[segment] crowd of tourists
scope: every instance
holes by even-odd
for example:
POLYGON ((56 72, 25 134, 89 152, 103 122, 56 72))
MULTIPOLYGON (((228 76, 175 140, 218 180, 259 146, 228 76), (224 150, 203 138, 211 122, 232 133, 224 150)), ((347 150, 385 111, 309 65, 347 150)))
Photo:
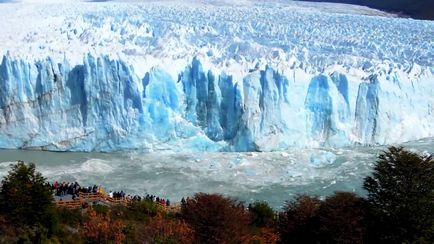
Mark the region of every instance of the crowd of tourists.
POLYGON ((110 191, 109 193, 109 197, 115 199, 124 199, 135 202, 140 201, 149 201, 153 202, 158 203, 161 205, 169 207, 171 203, 169 199, 165 199, 160 197, 148 194, 145 196, 135 195, 133 196, 129 195, 125 195, 125 193, 123 191, 119 192, 114 192, 110 191))
POLYGON ((56 181, 52 184, 53 191, 55 196, 64 197, 62 196, 71 195, 77 197, 81 191, 81 193, 97 193, 101 191, 101 188, 95 185, 94 186, 84 187, 80 186, 78 182, 70 183, 71 182, 66 182, 60 183, 56 181))
POLYGON ((154 195, 146 194, 146 196, 132 195, 127 194, 123 191, 111 191, 107 194, 101 186, 93 185, 94 186, 83 187, 77 182, 71 183, 73 182, 64 182, 60 183, 56 180, 51 186, 53 190, 53 193, 55 196, 62 197, 69 195, 73 200, 79 197, 80 193, 99 193, 103 195, 107 196, 112 199, 119 200, 119 199, 131 201, 150 201, 158 203, 164 206, 170 206, 171 203, 169 199, 165 199, 154 195))

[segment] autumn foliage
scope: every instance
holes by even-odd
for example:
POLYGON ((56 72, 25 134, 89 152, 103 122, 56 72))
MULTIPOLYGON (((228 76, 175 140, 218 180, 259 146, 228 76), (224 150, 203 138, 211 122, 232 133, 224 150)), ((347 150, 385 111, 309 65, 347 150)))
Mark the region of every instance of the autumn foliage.
POLYGON ((319 229, 318 230, 320 236, 320 240, 325 243, 359 244, 364 243, 364 237, 366 233, 365 220, 366 211, 363 200, 354 193, 344 192, 337 192, 333 195, 328 197, 321 205, 318 212, 319 229))
POLYGON ((258 233, 253 233, 249 239, 248 239, 247 243, 273 244, 277 242, 280 238, 278 233, 274 228, 264 227, 259 229, 258 233))
POLYGON ((181 216, 193 229, 196 240, 201 243, 240 243, 244 241, 248 238, 248 228, 250 221, 249 215, 242 204, 234 200, 218 194, 197 193, 192 199, 188 199, 181 207, 181 216))
POLYGON ((182 220, 169 218, 165 218, 162 214, 158 214, 152 218, 148 224, 139 229, 136 236, 136 240, 141 243, 183 243, 187 244, 189 243, 193 243, 193 237, 191 228, 182 220))
POLYGON ((318 228, 318 213, 321 205, 321 201, 319 198, 302 195, 297 197, 294 201, 288 202, 284 208, 284 211, 280 213, 277 227, 281 237, 281 243, 314 243, 317 238, 317 233, 315 233, 318 228))
POLYGON ((106 213, 97 214, 96 210, 90 209, 87 212, 88 219, 84 222, 82 229, 82 233, 83 235, 89 243, 107 243, 111 242, 113 243, 120 244, 125 239, 125 235, 123 233, 124 223, 120 220, 112 220, 110 216, 110 212, 106 213))

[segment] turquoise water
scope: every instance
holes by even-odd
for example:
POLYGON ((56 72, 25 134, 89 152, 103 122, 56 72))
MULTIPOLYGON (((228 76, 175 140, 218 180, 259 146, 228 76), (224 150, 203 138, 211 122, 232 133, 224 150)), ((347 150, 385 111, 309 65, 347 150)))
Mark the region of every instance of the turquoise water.
MULTIPOLYGON (((102 185, 106 190, 125 191, 130 194, 152 194, 178 201, 184 196, 190 196, 196 192, 216 192, 231 196, 243 201, 266 200, 277 209, 281 207, 286 200, 290 199, 297 194, 308 194, 323 197, 338 190, 351 191, 363 194, 361 186, 364 177, 370 174, 372 166, 380 152, 386 148, 384 145, 374 147, 356 147, 340 149, 296 149, 283 152, 253 153, 204 153, 186 154, 162 152, 144 153, 133 152, 125 153, 81 153, 10 150, 0 150, 0 177, 6 175, 11 162, 22 160, 35 163, 39 171, 51 181, 77 181, 83 185, 102 185)), ((434 138, 430 138, 402 144, 408 149, 427 154, 434 152, 434 138)))

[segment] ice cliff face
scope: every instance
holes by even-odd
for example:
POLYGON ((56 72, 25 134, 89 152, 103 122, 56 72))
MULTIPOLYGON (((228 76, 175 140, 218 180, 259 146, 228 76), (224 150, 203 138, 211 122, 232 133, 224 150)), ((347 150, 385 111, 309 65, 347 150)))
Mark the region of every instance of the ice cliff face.
POLYGON ((268 151, 299 147, 387 144, 434 136, 434 22, 392 18, 383 13, 365 8, 346 5, 318 4, 287 1, 240 1, 235 4, 225 1, 169 1, 87 2, 62 0, 40 2, 26 1, 0 4, 0 58, 0 148, 19 148, 82 151, 155 150, 196 151, 268 151))
POLYGON ((88 54, 80 65, 71 66, 66 59, 61 63, 55 63, 50 59, 30 63, 5 55, 0 66, 0 148, 32 148, 52 150, 95 151, 110 151, 136 149, 151 150, 182 150, 186 151, 205 150, 267 151, 283 149, 293 146, 341 146, 359 143, 366 145, 392 143, 424 137, 434 136, 433 75, 429 70, 422 70, 416 66, 408 73, 396 71, 379 75, 373 75, 366 80, 351 81, 345 74, 336 72, 310 75, 299 69, 294 69, 291 79, 268 66, 263 70, 252 70, 241 80, 235 80, 232 76, 205 69, 196 57, 180 74, 177 81, 162 69, 152 68, 142 77, 137 76, 131 66, 120 60, 112 60, 108 56, 96 57, 88 54))

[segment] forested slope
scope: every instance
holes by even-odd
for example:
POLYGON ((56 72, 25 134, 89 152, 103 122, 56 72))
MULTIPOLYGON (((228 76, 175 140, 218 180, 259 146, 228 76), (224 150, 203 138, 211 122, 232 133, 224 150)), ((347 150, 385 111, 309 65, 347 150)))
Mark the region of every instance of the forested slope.
POLYGON ((420 19, 427 19, 434 20, 434 0, 305 0, 303 1, 318 2, 331 2, 352 4, 363 5, 373 8, 391 12, 401 13, 410 17, 420 19))

